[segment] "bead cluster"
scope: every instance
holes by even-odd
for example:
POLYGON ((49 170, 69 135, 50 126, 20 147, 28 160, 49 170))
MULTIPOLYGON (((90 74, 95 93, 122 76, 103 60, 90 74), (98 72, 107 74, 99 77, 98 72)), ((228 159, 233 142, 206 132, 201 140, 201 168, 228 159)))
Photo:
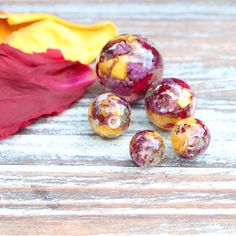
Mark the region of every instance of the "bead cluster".
MULTIPOLYGON (((131 109, 129 103, 144 97, 146 114, 150 121, 157 127, 164 130, 171 131, 172 146, 176 153, 185 158, 192 158, 204 152, 210 144, 210 132, 206 125, 201 121, 193 117, 196 109, 196 97, 194 92, 188 84, 182 80, 175 78, 162 78, 163 68, 163 63, 161 55, 151 41, 139 35, 132 35, 128 34, 117 37, 106 44, 101 53, 96 66, 96 71, 101 84, 109 92, 100 95, 93 100, 89 107, 89 123, 92 129, 102 137, 111 138, 117 137, 124 133, 129 127, 131 119, 131 109)), ((151 167, 157 165, 163 158, 165 151, 165 145, 162 136, 155 131, 149 130, 144 130, 135 134, 132 138, 129 145, 130 155, 133 161, 141 167, 151 167)))

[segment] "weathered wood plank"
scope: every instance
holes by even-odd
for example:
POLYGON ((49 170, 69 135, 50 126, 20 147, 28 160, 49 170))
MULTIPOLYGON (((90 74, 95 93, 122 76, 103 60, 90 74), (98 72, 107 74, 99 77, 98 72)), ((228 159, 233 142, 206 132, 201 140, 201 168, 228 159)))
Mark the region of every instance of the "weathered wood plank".
POLYGON ((236 194, 236 169, 215 168, 211 169, 203 168, 158 168, 146 170, 136 167, 130 168, 105 166, 101 167, 49 166, 0 166, 0 179, 1 183, 0 190, 0 233, 19 233, 18 227, 26 234, 38 234, 42 235, 56 233, 62 235, 74 234, 79 235, 94 235, 98 232, 105 234, 114 233, 118 235, 144 233, 151 232, 155 233, 161 230, 162 234, 198 233, 204 233, 216 226, 220 228, 222 233, 233 233, 234 225, 236 221, 236 210, 235 206, 236 194), (45 224, 51 225, 45 229, 45 224))
POLYGON ((2 234, 6 235, 10 234, 19 235, 91 235, 106 235, 110 236, 117 235, 155 235, 159 234, 164 235, 215 235, 218 233, 220 235, 233 235, 236 233, 232 230, 235 226, 235 217, 224 215, 207 216, 209 217, 201 216, 189 215, 182 217, 178 215, 153 216, 149 214, 140 217, 134 216, 112 216, 110 215, 106 217, 95 216, 87 217, 88 216, 80 217, 81 216, 66 217, 62 218, 53 216, 49 217, 36 217, 14 218, 11 217, 2 219, 0 223, 0 227, 2 224, 2 234))
POLYGON ((223 3, 223 0, 220 5, 212 3, 207 4, 203 2, 174 1, 170 2, 166 1, 165 3, 161 2, 149 2, 148 4, 145 2, 138 2, 122 1, 122 3, 114 1, 100 1, 99 4, 95 1, 89 2, 89 4, 85 1, 70 1, 66 2, 66 8, 65 5, 65 1, 58 2, 56 1, 35 1, 31 4, 27 1, 15 2, 14 5, 11 1, 7 2, 0 0, 1 6, 5 10, 19 12, 36 12, 40 11, 45 12, 53 12, 57 14, 77 15, 77 17, 86 18, 90 17, 111 19, 136 19, 140 20, 149 18, 150 19, 181 19, 192 18, 198 20, 200 19, 215 20, 215 18, 227 19, 236 18, 235 11, 236 9, 235 2, 230 1, 223 3))

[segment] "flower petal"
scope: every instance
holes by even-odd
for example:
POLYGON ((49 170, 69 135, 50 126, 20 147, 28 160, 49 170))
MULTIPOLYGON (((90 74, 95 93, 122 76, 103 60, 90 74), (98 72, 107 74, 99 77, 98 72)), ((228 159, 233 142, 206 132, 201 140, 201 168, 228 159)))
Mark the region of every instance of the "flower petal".
POLYGON ((49 50, 45 53, 39 53, 27 54, 5 44, 0 44, 0 85, 1 89, 0 98, 0 139, 8 136, 14 133, 32 123, 32 121, 42 116, 59 114, 84 94, 86 88, 94 82, 93 73, 89 66, 82 64, 79 62, 66 61, 59 50, 49 50))

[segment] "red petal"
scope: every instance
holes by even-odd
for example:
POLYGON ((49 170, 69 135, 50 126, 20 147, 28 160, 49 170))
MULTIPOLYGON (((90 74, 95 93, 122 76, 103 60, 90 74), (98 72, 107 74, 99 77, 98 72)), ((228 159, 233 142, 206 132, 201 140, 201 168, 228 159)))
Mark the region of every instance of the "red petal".
POLYGON ((76 62, 66 61, 59 50, 49 50, 45 53, 26 54, 17 49, 11 47, 5 44, 0 44, 0 86, 1 90, 0 95, 0 139, 4 138, 31 124, 36 118, 46 115, 54 115, 60 113, 84 94, 86 88, 94 82, 93 73, 89 66, 76 62))

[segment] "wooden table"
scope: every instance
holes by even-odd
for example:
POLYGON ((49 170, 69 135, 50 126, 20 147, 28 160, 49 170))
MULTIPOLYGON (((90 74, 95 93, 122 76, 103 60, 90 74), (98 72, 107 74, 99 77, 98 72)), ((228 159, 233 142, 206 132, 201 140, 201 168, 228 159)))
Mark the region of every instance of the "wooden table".
POLYGON ((41 119, 22 131, 0 142, 0 235, 148 235, 167 234, 174 235, 229 234, 236 235, 236 24, 236 1, 231 0, 201 1, 150 0, 146 1, 136 0, 132 2, 119 0, 82 1, 60 0, 56 1, 12 0, 0 0, 0 9, 11 12, 51 12, 74 22, 89 23, 105 20, 113 20, 117 25, 120 33, 130 32, 144 34, 156 42, 165 59, 165 77, 174 76, 187 80, 196 91, 198 98, 198 108, 196 116, 208 124, 212 134, 211 146, 206 153, 191 161, 186 161, 177 157, 171 149, 169 133, 159 131, 165 138, 168 149, 164 162, 156 168, 144 170, 135 166, 129 157, 128 144, 131 137, 138 130, 154 128, 146 119, 142 100, 133 106, 133 122, 128 132, 117 140, 107 141, 93 134, 87 122, 87 114, 88 104, 95 95, 102 92, 98 86, 91 88, 88 94, 60 116, 41 119))

